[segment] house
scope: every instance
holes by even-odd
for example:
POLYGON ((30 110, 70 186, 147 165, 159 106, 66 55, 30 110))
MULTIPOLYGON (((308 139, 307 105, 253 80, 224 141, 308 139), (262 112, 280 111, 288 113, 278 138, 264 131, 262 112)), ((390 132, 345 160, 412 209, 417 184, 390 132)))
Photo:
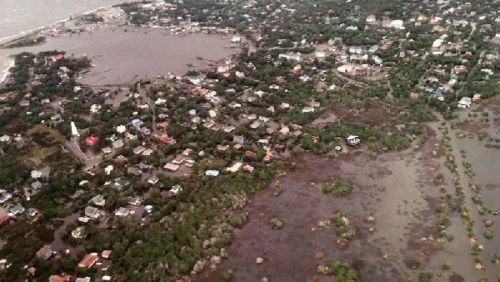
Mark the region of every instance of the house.
POLYGON ((64 58, 64 54, 60 53, 58 54, 54 54, 50 56, 50 59, 54 62, 55 62, 64 58))
POLYGON ((138 169, 135 167, 128 167, 127 169, 127 173, 130 174, 135 175, 133 176, 138 176, 142 175, 142 171, 138 169))
POLYGON ((120 125, 116 127, 116 132, 120 134, 126 132, 126 130, 127 130, 125 125, 120 125))
POLYGON ((39 214, 39 211, 37 209, 33 208, 29 208, 27 211, 28 216, 33 217, 34 217, 39 214))
POLYGON ((42 187, 42 183, 40 181, 36 181, 31 184, 32 189, 37 190, 41 188, 42 187))
POLYGON ((214 177, 219 175, 219 171, 217 170, 206 170, 205 173, 206 176, 212 176, 214 177))
POLYGON ((121 207, 117 209, 114 214, 116 215, 114 216, 123 217, 128 216, 130 214, 130 210, 129 209, 124 207, 121 207))
POLYGON ((7 259, 0 259, 0 271, 3 271, 11 267, 12 265, 12 263, 9 263, 7 259))
POLYGON ((300 61, 301 60, 301 56, 300 53, 282 53, 278 55, 278 58, 282 58, 288 60, 300 61))
POLYGON ((462 97, 460 101, 458 103, 458 107, 463 109, 470 108, 472 103, 472 99, 469 97, 462 97))
POLYGON ((83 268, 89 268, 93 266, 98 260, 98 254, 96 253, 92 253, 84 256, 84 258, 78 263, 78 267, 83 268))
POLYGON ((404 22, 403 20, 393 20, 390 24, 391 27, 396 29, 403 30, 405 29, 404 22))
POLYGON ((10 218, 10 217, 6 210, 2 208, 0 208, 0 226, 2 226, 8 223, 10 218))
POLYGON ((256 142, 262 145, 267 145, 269 144, 269 140, 264 138, 260 139, 256 142))
POLYGON ((257 129, 261 124, 262 123, 258 121, 254 121, 254 122, 250 124, 250 128, 253 129, 257 129))
POLYGON ((12 194, 7 192, 3 192, 1 193, 0 194, 0 204, 4 203, 12 198, 12 194))
POLYGON ((63 276, 57 275, 51 275, 49 278, 49 282, 67 282, 71 280, 71 276, 67 275, 63 276))
POLYGON ((155 137, 165 144, 172 145, 176 143, 176 140, 173 138, 172 138, 165 133, 161 133, 163 134, 157 134, 155 137))
POLYGON ((312 107, 304 107, 302 110, 303 113, 311 113, 315 111, 316 110, 312 107))
POLYGON ((115 141, 114 141, 112 145, 113 145, 113 148, 118 149, 124 147, 125 143, 124 145, 124 141, 123 139, 119 139, 115 141))
POLYGON ((101 257, 105 259, 109 259, 112 252, 111 250, 103 250, 101 253, 101 257))
POLYGON ((80 222, 86 224, 90 221, 90 218, 86 216, 82 216, 84 217, 79 217, 78 220, 80 222))
POLYGON ((93 145, 99 140, 98 137, 91 136, 87 136, 89 137, 86 137, 85 142, 88 146, 92 146, 93 145))
POLYGON ((366 22, 367 24, 372 25, 377 23, 377 19, 375 15, 369 15, 368 17, 367 15, 366 22))
POLYGON ((100 210, 96 208, 91 206, 87 206, 84 211, 85 215, 86 216, 92 219, 96 219, 99 218, 100 214, 100 210))
POLYGON ((273 157, 273 153, 269 150, 267 151, 266 152, 266 153, 263 159, 263 160, 267 162, 271 161, 271 160, 273 157))
POLYGON ((167 170, 174 172, 175 172, 181 167, 177 164, 175 164, 170 162, 168 163, 163 167, 167 170))
POLYGON ((7 135, 4 135, 0 137, 0 142, 7 143, 11 141, 11 137, 7 135))
POLYGON ((355 135, 349 135, 346 139, 347 143, 352 146, 356 146, 356 145, 360 144, 361 141, 359 137, 355 135))
POLYGON ((151 156, 149 155, 153 154, 154 151, 151 149, 146 149, 142 154, 142 156, 151 156))
POLYGON ((233 137, 233 142, 237 143, 238 144, 244 145, 245 141, 245 137, 241 135, 236 135, 234 136, 233 137))
POLYGON ((133 153, 136 155, 142 154, 146 149, 146 148, 142 146, 137 146, 139 147, 135 147, 133 150, 133 153))
POLYGON ((151 170, 154 167, 151 165, 146 164, 142 162, 138 164, 137 164, 136 168, 142 173, 142 172, 146 172, 151 170))
POLYGON ((41 178, 43 175, 43 173, 41 171, 37 170, 32 170, 31 173, 31 177, 35 179, 41 178))
POLYGON ((421 95, 420 93, 416 92, 411 92, 410 94, 410 98, 413 99, 418 99, 421 95))
POLYGON ((189 156, 193 150, 194 149, 188 148, 187 148, 181 153, 185 156, 189 156))
POLYGON ((348 51, 350 52, 348 53, 360 55, 364 53, 363 48, 359 46, 350 46, 348 51))
POLYGON ((241 162, 238 162, 234 164, 230 167, 226 168, 226 170, 233 173, 238 171, 243 165, 241 162))
POLYGON ((169 191, 170 194, 174 196, 183 191, 183 189, 181 185, 178 184, 173 186, 172 187, 169 191))
POLYGON ((323 51, 318 50, 316 51, 315 52, 315 57, 318 59, 324 59, 326 57, 326 53, 323 51))
POLYGON ((472 101, 475 102, 481 101, 480 100, 481 98, 481 94, 479 93, 475 93, 472 98, 472 101))
POLYGON ((89 200, 89 203, 91 203, 97 206, 99 206, 101 207, 105 205, 105 199, 103 195, 99 194, 93 197, 93 198, 89 200))
POLYGON ((159 182, 159 178, 156 176, 154 175, 150 177, 147 182, 152 185, 154 185, 158 183, 159 182))
POLYGON ((37 257, 41 259, 46 261, 50 259, 55 253, 52 249, 50 245, 44 245, 41 249, 37 251, 36 256, 37 257))
POLYGON ((71 232, 71 236, 75 239, 80 239, 84 238, 84 227, 80 226, 76 228, 71 232))
POLYGON ((130 205, 135 206, 139 206, 141 204, 141 200, 137 197, 130 197, 128 198, 127 199, 127 203, 130 205))
POLYGON ((15 216, 15 215, 19 215, 23 213, 24 213, 25 209, 20 203, 17 203, 17 204, 10 208, 9 211, 9 212, 15 216))
POLYGON ((246 164, 248 165, 243 166, 243 170, 246 172, 250 172, 249 173, 253 172, 254 168, 253 166, 246 164))
POLYGON ((117 156, 114 160, 114 162, 119 163, 126 163, 128 160, 128 158, 122 155, 117 156))
POLYGON ((32 266, 27 268, 27 273, 31 276, 35 276, 36 272, 37 269, 34 267, 32 266))
POLYGON ((241 41, 241 36, 237 35, 235 35, 231 38, 231 42, 234 43, 240 43, 241 41))

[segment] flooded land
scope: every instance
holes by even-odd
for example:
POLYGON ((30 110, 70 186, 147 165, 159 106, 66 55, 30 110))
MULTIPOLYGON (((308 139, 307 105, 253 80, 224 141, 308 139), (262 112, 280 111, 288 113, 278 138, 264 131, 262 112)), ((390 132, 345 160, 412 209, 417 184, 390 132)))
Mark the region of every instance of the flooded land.
MULTIPOLYGON (((455 213, 449 217, 452 222, 449 230, 455 237, 450 241, 439 237, 434 226, 437 219, 436 208, 440 195, 439 187, 433 183, 433 178, 439 173, 444 174, 446 180, 443 186, 449 193, 453 193, 453 187, 442 156, 437 155, 434 148, 442 135, 435 129, 422 149, 383 154, 373 159, 362 153, 336 160, 309 154, 298 155, 294 160, 297 166, 295 171, 278 177, 271 186, 279 185, 283 191, 278 197, 269 189, 256 196, 247 207, 250 220, 243 229, 235 231, 232 244, 228 249, 229 258, 214 272, 207 271, 197 281, 220 281, 221 270, 233 269, 235 281, 257 281, 265 277, 271 281, 323 281, 324 277, 316 276, 316 267, 334 259, 348 260, 359 271, 363 281, 400 281, 417 280, 421 271, 431 271, 438 281, 478 281, 482 279, 496 279, 496 266, 488 261, 499 249, 499 244, 493 240, 486 240, 481 233, 477 233, 479 241, 484 247, 483 255, 487 271, 481 272, 474 269, 474 261, 470 253, 470 243, 459 215, 455 213), (334 226, 327 224, 333 213, 339 211, 345 212, 349 222, 356 228, 356 236, 348 242, 347 246, 339 247, 334 226), (317 184, 338 177, 349 180, 355 188, 347 197, 336 197, 324 194, 317 184), (273 229, 269 221, 276 216, 285 223, 281 230, 273 229), (256 264, 256 258, 264 258, 263 264, 256 264)), ((487 184, 499 183, 498 175, 490 170, 497 168, 498 155, 479 151, 471 161, 484 171, 477 176, 487 184)), ((481 217, 476 213, 471 213, 475 221, 481 224, 481 217)), ((466 147, 461 139, 457 145, 466 147)), ((499 203, 493 197, 490 204, 499 203)), ((438 127, 436 122, 431 127, 438 127)))
POLYGON ((105 28, 89 32, 71 33, 48 39, 46 43, 37 46, 9 49, 0 49, 0 57, 4 57, 22 52, 36 52, 50 50, 64 50, 68 55, 77 56, 85 55, 92 60, 93 67, 78 78, 79 82, 91 85, 121 85, 131 83, 138 80, 167 75, 169 73, 181 75, 192 69, 204 69, 239 52, 239 48, 230 48, 230 36, 200 33, 192 33, 181 35, 172 35, 166 30, 142 28, 124 27, 120 28, 105 28))

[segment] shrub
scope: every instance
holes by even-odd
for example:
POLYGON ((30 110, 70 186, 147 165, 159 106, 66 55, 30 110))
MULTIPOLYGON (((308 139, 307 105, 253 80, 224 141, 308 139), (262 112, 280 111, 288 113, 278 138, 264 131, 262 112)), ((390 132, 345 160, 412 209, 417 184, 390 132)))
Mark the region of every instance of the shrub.
POLYGON ((430 282, 432 277, 432 274, 427 272, 421 272, 420 274, 419 272, 418 278, 419 282, 430 282))
POLYGON ((340 211, 335 213, 332 217, 332 221, 334 222, 336 229, 336 235, 346 239, 350 239, 356 236, 356 231, 353 225, 350 224, 348 219, 347 218, 345 213, 340 211))
POLYGON ((350 282, 360 281, 360 277, 358 272, 348 263, 337 259, 334 259, 325 266, 318 267, 318 273, 334 276, 335 277, 335 281, 339 281, 350 282))
POLYGON ((490 228, 486 228, 484 232, 484 234, 485 238, 490 239, 491 239, 495 236, 495 232, 494 229, 490 228))
POLYGON ((232 281, 234 274, 233 270, 229 269, 224 269, 226 270, 223 270, 221 274, 222 276, 223 281, 228 281, 226 282, 232 281))
POLYGON ((233 214, 230 218, 230 225, 236 228, 240 228, 242 226, 247 222, 248 218, 248 216, 246 212, 241 212, 233 214))
POLYGON ((278 230, 283 228, 284 222, 280 219, 276 217, 270 220, 271 225, 273 229, 278 229, 278 230))
POLYGON ((330 181, 331 182, 324 183, 321 185, 322 189, 323 192, 327 194, 332 194, 336 196, 345 196, 349 194, 352 190, 352 185, 347 179, 337 178, 330 181))

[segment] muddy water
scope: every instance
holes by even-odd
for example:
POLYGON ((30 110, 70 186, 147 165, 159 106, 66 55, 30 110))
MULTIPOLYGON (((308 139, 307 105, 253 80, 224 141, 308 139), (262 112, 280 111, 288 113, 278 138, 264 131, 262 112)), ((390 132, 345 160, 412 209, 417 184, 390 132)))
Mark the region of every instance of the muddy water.
MULTIPOLYGON (((465 231, 463 221, 458 213, 454 213, 448 216, 452 223, 447 229, 453 236, 453 240, 445 242, 442 250, 433 255, 425 266, 430 272, 437 273, 444 276, 449 274, 449 281, 453 282, 464 281, 479 281, 481 279, 495 276, 495 268, 489 268, 487 273, 478 272, 474 267, 474 262, 473 258, 470 254, 470 242, 465 231), (444 263, 451 265, 451 269, 445 272, 439 267, 444 263)), ((455 154, 463 187, 468 199, 466 201, 467 206, 471 211, 471 215, 476 222, 475 226, 476 233, 483 244, 482 231, 477 227, 482 225, 480 217, 471 202, 469 192, 467 185, 468 181, 467 177, 463 172, 459 150, 454 146, 455 154)), ((445 179, 444 184, 448 194, 455 196, 455 189, 453 183, 453 174, 446 168, 444 156, 439 159, 440 164, 439 173, 443 174, 445 179)), ((442 135, 438 128, 438 123, 433 123, 431 126, 437 134, 437 138, 441 139, 442 135)), ((453 132, 448 135, 456 142, 453 132)), ((490 260, 490 258, 485 258, 485 260, 490 260)))
MULTIPOLYGON (((297 168, 295 172, 277 178, 284 192, 279 197, 274 197, 269 190, 257 195, 246 209, 250 215, 249 223, 241 230, 235 231, 232 245, 228 248, 229 259, 223 262, 219 269, 229 268, 235 271, 235 281, 257 281, 265 276, 271 281, 311 281, 315 279, 315 271, 318 264, 326 262, 334 258, 342 258, 355 263, 365 281, 400 281, 416 277, 418 272, 410 269, 425 263, 427 256, 436 250, 433 246, 422 244, 420 239, 429 235, 434 216, 432 209, 432 203, 438 192, 430 183, 430 172, 425 160, 430 151, 430 142, 422 152, 409 152, 386 154, 373 160, 363 155, 359 155, 348 160, 337 161, 307 154, 296 157, 297 168), (352 240, 347 250, 339 250, 336 245, 336 235, 333 227, 324 230, 317 227, 318 220, 326 220, 337 210, 345 211, 349 219, 357 229, 357 238, 352 240), (355 186, 353 193, 347 197, 337 198, 324 194, 311 183, 325 181, 337 176, 348 178, 355 186), (280 217, 284 222, 284 228, 278 231, 271 228, 269 222, 272 217, 280 217), (258 256, 266 259, 262 265, 257 265, 255 261, 258 256), (324 252, 324 257, 316 260, 315 253, 319 251, 324 252), (370 224, 365 219, 372 214, 376 221, 370 224), (369 232, 369 227, 375 227, 375 232, 369 232)), ((199 281, 220 281, 220 274, 207 272, 199 277, 199 281)))
POLYGON ((474 171, 476 175, 476 180, 481 184, 482 188, 481 192, 483 200, 488 208, 500 208, 500 150, 492 148, 486 148, 479 140, 466 138, 456 140, 456 144, 459 150, 463 150, 466 152, 466 156, 465 160, 471 162, 474 171))
POLYGON ((63 237, 66 231, 67 226, 76 222, 79 216, 80 216, 79 213, 75 213, 68 216, 63 219, 63 223, 54 233, 54 240, 51 244, 52 249, 57 252, 66 250, 70 250, 70 252, 74 255, 78 252, 83 249, 81 246, 75 247, 70 246, 65 243, 64 242, 62 237, 63 237))
POLYGON ((470 178, 466 175, 462 161, 469 161, 476 175, 473 181, 478 183, 483 187, 481 191, 481 196, 486 207, 490 209, 500 209, 500 195, 500 177, 499 173, 500 165, 500 150, 491 148, 485 148, 483 143, 476 139, 458 139, 455 134, 457 130, 450 130, 451 144, 453 148, 453 152, 457 160, 458 171, 461 176, 461 182, 467 198, 465 205, 469 208, 470 215, 475 222, 474 229, 479 244, 484 248, 481 255, 486 271, 480 276, 493 279, 493 278, 500 275, 500 268, 494 265, 491 261, 494 255, 500 253, 500 240, 498 240, 500 232, 500 225, 497 221, 497 217, 488 214, 484 215, 480 215, 472 200, 472 194, 469 188, 470 178), (482 221, 490 218, 496 222, 492 227, 495 231, 495 237, 492 239, 486 239, 483 234, 485 228, 482 221), (459 157, 462 150, 466 152, 466 158, 459 157))
POLYGON ((218 61, 229 57, 239 52, 239 48, 227 48, 230 44, 230 36, 197 33, 182 35, 171 35, 168 31, 156 29, 124 27, 120 28, 104 28, 96 31, 77 34, 65 34, 55 38, 50 38, 44 45, 12 49, 0 49, 0 58, 25 51, 34 52, 49 50, 64 50, 70 55, 87 55, 95 66, 87 73, 81 76, 79 81, 86 84, 97 85, 128 84, 137 80, 149 78, 170 73, 181 75, 191 69, 206 68, 218 61))

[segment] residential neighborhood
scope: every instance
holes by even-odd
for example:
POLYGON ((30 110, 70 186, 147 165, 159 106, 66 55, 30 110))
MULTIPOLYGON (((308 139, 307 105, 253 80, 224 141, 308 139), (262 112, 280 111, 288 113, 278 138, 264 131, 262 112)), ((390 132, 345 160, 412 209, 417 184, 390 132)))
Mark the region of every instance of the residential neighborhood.
MULTIPOLYGON (((453 177, 450 183, 460 183, 459 173, 473 177, 466 164, 464 139, 478 139, 485 148, 499 150, 497 95, 499 91, 499 6, 491 1, 308 1, 280 0, 170 1, 156 0, 125 3, 104 8, 40 30, 40 36, 52 38, 96 32, 101 29, 136 29, 145 34, 155 29, 179 37, 195 34, 227 36, 227 47, 238 54, 209 63, 208 69, 189 68, 185 73, 139 76, 128 84, 96 85, 81 83, 80 77, 94 67, 93 58, 57 50, 18 54, 7 78, 0 85, 0 254, 0 281, 314 281, 319 276, 334 276, 336 281, 400 281, 440 276, 463 281, 478 277, 487 281, 498 279, 500 250, 495 242, 493 219, 498 215, 498 204, 477 212, 477 219, 465 220, 472 209, 462 205, 482 203, 480 189, 471 188, 470 202, 459 189, 447 191, 437 178, 453 177), (255 246, 262 256, 250 256, 242 252, 250 247, 244 243, 239 254, 232 249, 246 236, 245 224, 254 224, 264 217, 273 235, 301 225, 310 233, 290 233, 290 250, 299 240, 328 241, 331 248, 358 250, 328 264, 333 252, 318 247, 304 265, 310 272, 297 268, 297 280, 278 277, 265 257, 273 254, 255 246), (408 216, 408 221, 420 227, 418 243, 390 237, 349 247, 350 240, 371 238, 392 224, 373 226, 384 218, 366 220, 366 212, 376 213, 371 200, 386 205, 379 209, 395 209, 380 216, 408 216), (458 266, 432 260, 434 253, 451 244, 448 220, 455 215, 452 228, 463 232, 462 222, 483 225, 487 240, 472 227, 466 232, 473 251, 465 244, 452 243, 468 259, 464 264, 472 268, 463 274, 458 266), (350 222, 338 207, 306 195, 314 187, 321 187, 319 195, 334 193, 354 202, 354 194, 375 186, 382 177, 398 177, 351 206, 359 211, 350 222), (439 188, 418 193, 419 204, 404 199, 391 206, 384 200, 393 197, 396 201, 415 192, 393 192, 390 185, 401 186, 418 173, 426 174, 404 189, 440 182, 439 188), (444 148, 448 139, 444 125, 466 136, 449 146, 462 146, 463 169, 457 171, 452 164, 459 156, 447 156, 444 148), (322 204, 338 217, 322 221, 319 210, 297 218, 311 222, 298 224, 281 219, 322 204), (422 168, 390 171, 391 165, 363 168, 364 164, 394 158, 393 163, 425 162, 422 168), (293 195, 285 187, 298 181, 280 181, 304 168, 301 180, 309 182, 293 195), (261 196, 292 201, 304 195, 303 204, 259 205, 261 196), (245 256, 267 272, 256 271, 230 259, 245 256), (357 262, 366 247, 380 271, 371 268, 370 261, 357 262), (354 180, 321 184, 325 175, 340 179, 343 173, 354 180), (395 248, 416 248, 405 258, 396 257, 395 248), (486 125, 466 126, 483 111, 486 125), (335 226, 334 238, 315 235, 331 226, 335 226), (366 177, 357 176, 356 164, 368 171, 366 177), (415 216, 427 199, 432 207, 415 216), (350 187, 367 178, 373 185, 350 187), (334 165, 322 165, 324 161, 311 156, 337 161, 334 165), (343 280, 336 270, 341 269, 351 278, 343 280), (442 166, 434 158, 446 156, 442 166), (277 206, 289 210, 270 213, 277 206), (374 195, 386 191, 393 193, 383 197, 374 195), (418 161, 409 161, 416 151, 418 161), (336 172, 321 172, 328 167, 336 172)), ((263 236, 277 247, 282 241, 265 232, 263 236)))

